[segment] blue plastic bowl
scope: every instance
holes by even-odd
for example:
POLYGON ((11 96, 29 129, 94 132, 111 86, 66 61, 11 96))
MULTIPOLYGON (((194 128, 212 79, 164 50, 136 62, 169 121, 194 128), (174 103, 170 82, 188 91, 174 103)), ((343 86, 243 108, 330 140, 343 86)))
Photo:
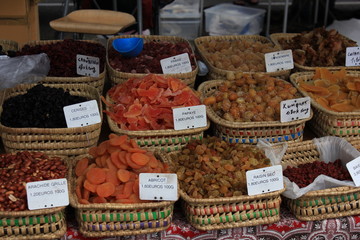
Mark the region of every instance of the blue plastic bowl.
POLYGON ((139 55, 143 49, 143 39, 134 37, 135 38, 118 38, 113 40, 112 45, 116 51, 117 51, 122 55, 126 57, 135 57, 139 55))

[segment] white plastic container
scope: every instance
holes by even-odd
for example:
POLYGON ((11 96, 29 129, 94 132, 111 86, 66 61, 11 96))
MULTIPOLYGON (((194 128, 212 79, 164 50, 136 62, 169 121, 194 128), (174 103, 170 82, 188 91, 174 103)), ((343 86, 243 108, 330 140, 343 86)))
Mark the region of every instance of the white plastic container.
POLYGON ((171 36, 177 36, 182 37, 188 40, 193 40, 199 36, 200 23, 200 19, 186 19, 182 20, 172 19, 166 19, 159 22, 159 31, 160 35, 171 36))
POLYGON ((245 7, 228 3, 222 3, 224 4, 219 4, 204 10, 205 14, 205 31, 209 33, 209 35, 258 35, 262 31, 264 23, 264 18, 266 10, 262 9, 256 8, 245 7))

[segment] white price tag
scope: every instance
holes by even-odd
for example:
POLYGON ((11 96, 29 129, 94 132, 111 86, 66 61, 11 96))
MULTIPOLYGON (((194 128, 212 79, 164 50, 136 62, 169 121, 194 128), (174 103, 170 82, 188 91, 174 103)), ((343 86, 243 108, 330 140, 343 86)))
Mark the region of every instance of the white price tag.
POLYGON ((174 128, 175 130, 179 130, 195 128, 204 127, 207 125, 206 110, 206 106, 204 105, 197 105, 197 106, 174 108, 173 111, 174 128))
POLYGON ((360 186, 360 157, 358 157, 351 161, 346 164, 346 166, 356 186, 360 186))
POLYGON ((283 122, 288 122, 303 119, 310 117, 311 107, 311 102, 310 97, 303 97, 305 98, 300 98, 282 101, 280 105, 280 117, 281 117, 280 121, 283 122))
POLYGON ((77 127, 82 127, 98 123, 102 122, 101 121, 101 117, 99 111, 98 105, 96 100, 91 100, 84 102, 80 103, 66 106, 63 109, 67 125, 68 128, 77 127))
POLYGON ((247 171, 246 173, 247 185, 248 195, 255 195, 267 193, 283 189, 284 187, 283 179, 282 166, 280 165, 277 165, 269 167, 252 170, 247 171))
POLYGON ((57 207, 69 205, 69 198, 67 181, 66 177, 61 179, 48 180, 42 181, 30 182, 26 184, 26 188, 28 205, 29 210, 33 210, 40 209, 57 207))
POLYGON ((360 47, 347 47, 346 50, 346 55, 345 66, 360 66, 360 47))
POLYGON ((167 58, 160 60, 161 67, 164 74, 168 74, 185 73, 191 72, 192 70, 190 59, 188 53, 185 53, 178 55, 167 58))
POLYGON ((156 200, 160 201, 164 200, 173 201, 177 201, 178 197, 178 183, 176 174, 152 173, 139 173, 139 194, 141 200, 156 200))
POLYGON ((83 55, 78 54, 77 56, 76 54, 76 62, 77 74, 80 75, 95 77, 98 77, 100 73, 100 59, 97 57, 95 57, 83 55))
POLYGON ((282 50, 284 51, 280 51, 268 53, 265 54, 265 59, 266 71, 269 72, 274 72, 278 71, 285 70, 293 69, 294 67, 292 52, 291 50, 282 50))

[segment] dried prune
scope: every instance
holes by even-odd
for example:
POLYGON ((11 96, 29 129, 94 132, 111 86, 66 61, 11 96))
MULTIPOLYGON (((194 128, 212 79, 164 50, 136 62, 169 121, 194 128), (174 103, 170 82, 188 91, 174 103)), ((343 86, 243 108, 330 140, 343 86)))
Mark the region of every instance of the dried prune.
POLYGON ((19 95, 6 99, 3 104, 3 111, 0 118, 1 122, 4 126, 18 128, 34 127, 43 128, 64 128, 67 126, 62 107, 82 102, 87 101, 86 97, 72 95, 68 92, 61 88, 54 88, 45 86, 41 84, 39 84, 29 89, 25 94, 19 95))

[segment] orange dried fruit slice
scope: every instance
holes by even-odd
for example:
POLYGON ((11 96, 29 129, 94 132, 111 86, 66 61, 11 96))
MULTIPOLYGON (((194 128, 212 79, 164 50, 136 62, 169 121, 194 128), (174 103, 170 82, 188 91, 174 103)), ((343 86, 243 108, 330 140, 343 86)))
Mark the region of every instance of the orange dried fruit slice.
POLYGON ((329 81, 328 81, 325 79, 316 79, 318 80, 314 80, 314 85, 316 86, 323 87, 327 88, 330 84, 329 81))
POLYGON ((331 104, 331 109, 338 112, 352 112, 354 110, 354 106, 348 103, 344 102, 345 103, 339 103, 332 105, 331 104))

